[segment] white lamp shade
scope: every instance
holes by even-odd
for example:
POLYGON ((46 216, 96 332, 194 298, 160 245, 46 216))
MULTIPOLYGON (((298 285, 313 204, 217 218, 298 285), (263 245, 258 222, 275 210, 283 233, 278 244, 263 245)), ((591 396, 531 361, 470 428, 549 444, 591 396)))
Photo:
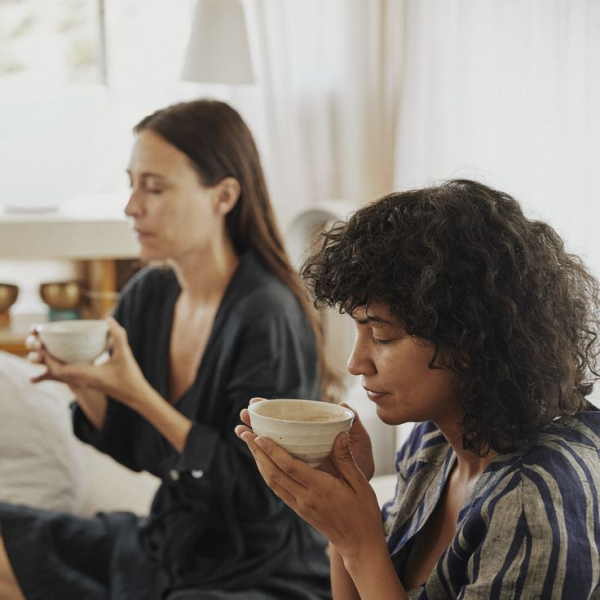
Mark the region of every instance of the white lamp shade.
POLYGON ((193 18, 192 27, 182 74, 182 80, 210 83, 245 84, 254 83, 254 77, 243 6, 239 0, 198 0, 193 18))

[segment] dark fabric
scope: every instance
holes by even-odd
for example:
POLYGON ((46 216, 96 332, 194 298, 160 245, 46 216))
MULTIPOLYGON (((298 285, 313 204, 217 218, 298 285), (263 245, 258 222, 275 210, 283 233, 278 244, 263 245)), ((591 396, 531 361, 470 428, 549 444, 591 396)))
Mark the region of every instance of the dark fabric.
MULTIPOLYGON (((330 598, 328 566, 324 539, 277 499, 265 485, 245 444, 232 431, 239 422, 239 413, 252 396, 306 398, 319 398, 316 349, 313 334, 294 295, 251 254, 245 253, 222 301, 194 384, 176 403, 176 407, 194 423, 184 450, 180 455, 143 417, 110 399, 104 430, 96 432, 76 404, 72 407, 76 435, 131 469, 149 471, 163 480, 147 520, 121 514, 85 519, 0 505, 0 522, 10 560, 28 599, 100 598, 122 599, 247 598, 314 600, 330 598)), ((127 330, 131 348, 148 380, 163 397, 167 396, 169 343, 174 308, 180 289, 172 270, 148 269, 139 274, 126 288, 114 316, 127 330)))
POLYGON ((131 513, 100 514, 94 518, 82 518, 69 513, 58 513, 0 503, 1 531, 13 569, 26 598, 40 598, 74 600, 95 600, 115 598, 145 598, 149 600, 160 599, 163 591, 169 587, 166 575, 151 562, 145 558, 136 533, 139 519, 131 513))

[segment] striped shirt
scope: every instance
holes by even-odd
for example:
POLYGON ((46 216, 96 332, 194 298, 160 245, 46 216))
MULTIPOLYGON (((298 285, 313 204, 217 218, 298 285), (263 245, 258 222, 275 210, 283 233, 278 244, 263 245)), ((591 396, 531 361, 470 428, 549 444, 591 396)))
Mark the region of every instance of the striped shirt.
MULTIPOLYGON (((573 416, 555 420, 524 451, 496 457, 479 478, 470 497, 460 512, 455 536, 422 587, 411 591, 408 597, 420 600, 455 599, 465 600, 548 599, 577 600, 600 599, 600 410, 592 409, 573 416)), ((401 581, 414 537, 428 519, 437 504, 456 457, 445 438, 432 422, 417 425, 397 456, 396 467, 398 477, 395 498, 383 507, 383 518, 390 554, 401 581)))

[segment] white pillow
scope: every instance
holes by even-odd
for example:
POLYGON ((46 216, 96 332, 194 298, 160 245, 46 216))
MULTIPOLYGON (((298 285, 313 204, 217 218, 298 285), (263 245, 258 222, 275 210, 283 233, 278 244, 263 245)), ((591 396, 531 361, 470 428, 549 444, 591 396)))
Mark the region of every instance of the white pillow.
POLYGON ((57 382, 30 383, 30 378, 41 369, 12 354, 0 351, 0 500, 42 508, 77 512, 81 510, 84 496, 84 477, 82 456, 72 430, 69 405, 73 395, 67 387, 57 382))

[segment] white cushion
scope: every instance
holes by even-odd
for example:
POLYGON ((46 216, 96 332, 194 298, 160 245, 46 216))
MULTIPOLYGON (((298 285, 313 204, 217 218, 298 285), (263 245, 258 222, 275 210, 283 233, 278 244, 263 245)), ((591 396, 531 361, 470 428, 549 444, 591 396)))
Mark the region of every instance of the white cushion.
POLYGON ((142 516, 149 513, 152 500, 160 483, 159 479, 147 472, 133 472, 91 446, 80 443, 82 454, 86 467, 87 475, 84 500, 81 513, 86 516, 92 516, 98 512, 121 511, 130 511, 142 516))
POLYGON ((58 510, 79 511, 83 500, 83 462, 72 430, 68 406, 70 395, 64 385, 54 382, 30 383, 30 377, 39 372, 39 368, 18 357, 5 352, 0 352, 0 500, 21 504, 58 510))
POLYGON ((148 513, 152 498, 160 482, 157 478, 147 473, 134 473, 92 447, 77 440, 73 434, 69 406, 74 396, 66 385, 55 382, 30 383, 30 378, 43 369, 11 354, 0 352, 0 500, 49 509, 70 511, 89 516, 101 511, 124 510, 143 515, 148 513))

